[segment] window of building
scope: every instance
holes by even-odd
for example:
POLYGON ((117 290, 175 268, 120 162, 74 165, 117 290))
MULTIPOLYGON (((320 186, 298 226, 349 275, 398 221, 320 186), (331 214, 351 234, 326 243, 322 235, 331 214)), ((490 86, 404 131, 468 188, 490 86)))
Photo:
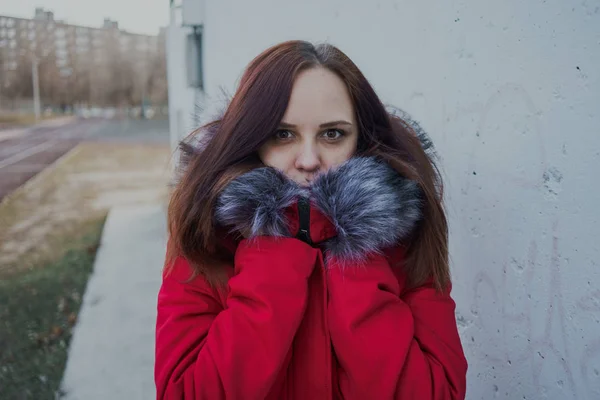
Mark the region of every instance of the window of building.
POLYGON ((68 50, 65 48, 57 48, 55 51, 56 56, 57 58, 66 59, 68 56, 68 50))
POLYGON ((55 46, 60 49, 62 49, 66 48, 67 43, 65 38, 59 38, 55 40, 55 46))
POLYGON ((203 46, 202 33, 201 29, 195 29, 194 32, 187 36, 186 50, 187 62, 187 80, 190 87, 196 88, 203 90, 204 86, 203 77, 203 67, 202 48, 203 46))

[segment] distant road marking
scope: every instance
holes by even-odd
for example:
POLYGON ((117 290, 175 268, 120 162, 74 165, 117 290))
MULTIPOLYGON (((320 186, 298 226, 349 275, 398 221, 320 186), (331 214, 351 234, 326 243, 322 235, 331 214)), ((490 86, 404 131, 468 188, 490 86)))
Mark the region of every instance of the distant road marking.
POLYGON ((17 153, 12 156, 0 161, 0 169, 13 164, 33 155, 44 151, 54 146, 58 142, 54 140, 50 140, 45 142, 29 148, 17 153))
POLYGON ((26 129, 13 129, 9 130, 6 130, 0 131, 0 143, 4 140, 6 140, 18 137, 25 135, 29 131, 26 129))

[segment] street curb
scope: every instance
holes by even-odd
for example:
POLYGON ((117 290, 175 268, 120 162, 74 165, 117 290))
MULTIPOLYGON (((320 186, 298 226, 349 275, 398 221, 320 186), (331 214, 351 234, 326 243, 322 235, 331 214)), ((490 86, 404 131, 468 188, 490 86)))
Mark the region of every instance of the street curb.
POLYGON ((58 167, 63 164, 69 159, 79 152, 81 147, 83 143, 79 143, 73 148, 58 158, 52 163, 10 193, 7 194, 0 202, 0 207, 9 201, 23 192, 28 190, 30 186, 34 185, 38 182, 43 179, 51 173, 58 167))

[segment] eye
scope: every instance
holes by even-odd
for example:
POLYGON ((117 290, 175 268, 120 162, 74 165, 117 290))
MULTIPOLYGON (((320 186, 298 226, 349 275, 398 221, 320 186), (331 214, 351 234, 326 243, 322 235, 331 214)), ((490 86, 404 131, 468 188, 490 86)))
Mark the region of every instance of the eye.
POLYGON ((337 129, 331 129, 327 130, 322 134, 325 139, 329 141, 335 141, 341 139, 344 135, 345 137, 345 133, 343 130, 337 129))
POLYGON ((293 133, 288 130, 279 130, 275 133, 274 138, 275 140, 280 141, 285 141, 289 140, 293 138, 293 133))

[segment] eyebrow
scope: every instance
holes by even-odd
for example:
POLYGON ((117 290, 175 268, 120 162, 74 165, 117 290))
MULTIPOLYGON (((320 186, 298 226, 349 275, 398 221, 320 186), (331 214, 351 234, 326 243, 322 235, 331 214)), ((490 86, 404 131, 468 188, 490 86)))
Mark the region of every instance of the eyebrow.
MULTIPOLYGON (((353 124, 349 122, 344 120, 336 120, 338 121, 333 121, 324 123, 319 126, 321 128, 327 128, 340 125, 347 125, 351 126, 353 124)), ((296 127, 296 125, 291 124, 284 122, 282 122, 278 125, 282 128, 291 129, 296 127)))

